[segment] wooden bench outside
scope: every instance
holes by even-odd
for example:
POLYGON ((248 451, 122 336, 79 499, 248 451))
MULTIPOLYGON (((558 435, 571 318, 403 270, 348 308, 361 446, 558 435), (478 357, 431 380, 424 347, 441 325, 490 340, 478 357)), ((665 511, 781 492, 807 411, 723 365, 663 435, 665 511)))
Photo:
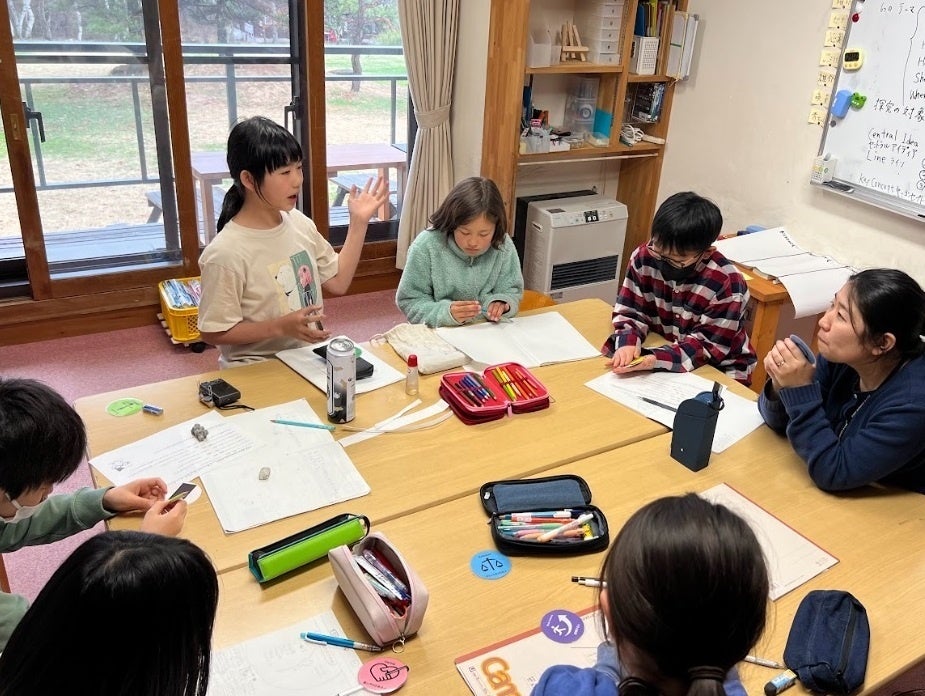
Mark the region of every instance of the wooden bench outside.
MULTIPOLYGON (((147 222, 151 223, 159 221, 163 211, 161 190, 152 190, 145 193, 149 205, 152 209, 147 222)), ((218 186, 213 186, 213 203, 216 219, 217 220, 222 208, 225 194, 225 190, 218 186)), ((201 206, 198 205, 198 188, 197 190, 197 211, 201 223, 201 206)))
MULTIPOLYGON (((369 175, 360 173, 341 173, 336 176, 330 178, 329 181, 335 184, 338 188, 331 207, 342 206, 347 195, 353 186, 363 189, 370 178, 374 178, 369 175)), ((397 186, 395 179, 390 179, 389 184, 390 201, 389 206, 390 219, 397 216, 398 212, 396 204, 397 186)))

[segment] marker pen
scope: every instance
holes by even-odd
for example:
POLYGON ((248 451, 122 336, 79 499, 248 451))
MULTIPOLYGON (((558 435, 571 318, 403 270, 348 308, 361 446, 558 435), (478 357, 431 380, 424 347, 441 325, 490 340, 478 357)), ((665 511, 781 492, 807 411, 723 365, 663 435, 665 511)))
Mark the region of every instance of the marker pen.
POLYGON ((598 588, 602 587, 606 587, 606 582, 602 582, 596 578, 587 577, 583 576, 572 576, 571 581, 585 586, 598 588))
POLYGON ((764 691, 766 696, 776 696, 796 683, 798 677, 793 671, 788 669, 778 675, 765 684, 764 691))

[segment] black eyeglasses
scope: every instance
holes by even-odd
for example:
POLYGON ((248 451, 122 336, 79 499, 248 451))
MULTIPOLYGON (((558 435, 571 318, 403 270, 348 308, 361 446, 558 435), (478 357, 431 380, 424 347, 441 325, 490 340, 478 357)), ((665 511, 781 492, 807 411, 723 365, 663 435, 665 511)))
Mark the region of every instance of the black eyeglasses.
POLYGON ((680 270, 688 267, 698 262, 706 251, 704 250, 696 253, 696 255, 682 261, 666 256, 657 250, 652 246, 652 242, 648 242, 646 246, 649 252, 656 258, 664 261, 672 267, 680 270))

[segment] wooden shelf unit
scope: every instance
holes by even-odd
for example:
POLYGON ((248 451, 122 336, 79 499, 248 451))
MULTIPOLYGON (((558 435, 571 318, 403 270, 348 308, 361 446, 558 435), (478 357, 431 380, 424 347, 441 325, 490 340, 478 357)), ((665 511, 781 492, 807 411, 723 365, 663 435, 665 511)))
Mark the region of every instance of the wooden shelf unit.
MULTIPOLYGON (((672 13, 666 19, 661 30, 657 75, 636 75, 629 72, 634 22, 638 0, 624 0, 620 65, 607 65, 579 62, 570 62, 544 67, 526 68, 526 50, 532 0, 491 0, 481 170, 482 175, 491 178, 498 184, 508 210, 509 229, 513 229, 516 185, 519 165, 543 162, 560 162, 566 167, 571 160, 600 159, 621 159, 616 199, 628 206, 628 216, 622 275, 630 252, 649 238, 651 220, 654 215, 665 146, 642 141, 630 147, 619 143, 619 133, 622 125, 628 84, 661 82, 666 84, 660 119, 657 123, 635 124, 649 135, 666 139, 675 81, 664 75, 672 13), (598 105, 614 114, 610 145, 602 148, 588 147, 562 152, 519 154, 519 129, 524 81, 551 75, 577 75, 601 77, 598 105)), ((560 0, 563 11, 573 9, 581 0, 560 0)), ((687 10, 687 0, 673 0, 670 4, 677 10, 687 10)), ((563 183, 568 181, 567 169, 562 170, 563 183)))

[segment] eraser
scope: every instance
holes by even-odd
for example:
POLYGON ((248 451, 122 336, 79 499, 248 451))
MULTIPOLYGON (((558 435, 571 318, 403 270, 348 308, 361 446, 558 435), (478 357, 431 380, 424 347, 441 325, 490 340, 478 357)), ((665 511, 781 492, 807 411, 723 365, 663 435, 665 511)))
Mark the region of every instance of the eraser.
POLYGON ((815 365, 816 361, 815 356, 812 350, 804 340, 795 334, 791 334, 790 338, 797 346, 801 351, 806 359, 811 365, 815 365))
POLYGON ((142 408, 143 412, 155 415, 162 415, 164 411, 164 408, 151 404, 145 404, 142 408))

